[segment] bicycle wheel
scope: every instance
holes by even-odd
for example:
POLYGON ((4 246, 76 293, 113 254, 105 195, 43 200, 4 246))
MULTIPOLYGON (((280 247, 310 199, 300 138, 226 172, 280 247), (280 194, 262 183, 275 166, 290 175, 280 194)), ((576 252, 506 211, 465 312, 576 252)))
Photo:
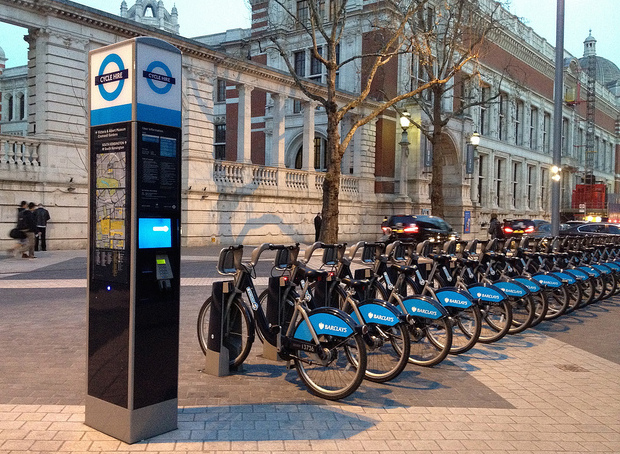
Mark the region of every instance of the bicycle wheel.
POLYGON ((606 299, 613 295, 617 283, 617 279, 613 273, 612 273, 602 275, 603 279, 603 293, 600 299, 606 299))
POLYGON ((453 335, 451 323, 448 317, 443 317, 437 320, 421 318, 415 318, 413 325, 409 325, 411 336, 411 352, 409 356, 409 362, 421 366, 430 367, 438 364, 445 359, 450 351, 452 344, 453 335))
POLYGON ((459 354, 467 352, 474 347, 480 336, 482 325, 482 315, 477 304, 470 307, 461 309, 452 307, 446 307, 450 315, 452 322, 452 345, 450 350, 450 354, 459 354))
MULTIPOLYGON (((411 342, 407 324, 402 322, 393 326, 364 322, 368 329, 368 333, 362 337, 366 344, 367 362, 365 378, 374 382, 386 382, 398 376, 407 365, 411 346, 411 342)), ((339 287, 336 289, 339 306, 344 312, 357 318, 344 290, 339 287)))
MULTIPOLYGON (((479 338, 482 326, 482 315, 478 306, 474 304, 468 308, 445 307, 450 316, 452 329, 452 344, 450 350, 450 354, 459 354, 464 353, 471 349, 475 345, 479 338)), ((435 277, 433 281, 433 288, 438 289, 445 286, 442 280, 435 277)), ((414 283, 409 279, 406 281, 407 291, 414 291, 414 283)))
POLYGON ((548 307, 548 311, 543 320, 553 320, 565 313, 570 301, 570 298, 566 286, 562 286, 557 288, 547 289, 545 291, 547 297, 548 307))
MULTIPOLYGON (((228 349, 229 355, 229 364, 232 368, 240 366, 247 357, 252 347, 254 328, 254 322, 248 309, 239 299, 235 299, 223 315, 224 319, 222 325, 225 333, 222 345, 228 349)), ((207 351, 207 343, 210 319, 212 310, 212 297, 209 297, 203 304, 199 312, 197 323, 197 333, 200 346, 205 355, 207 351)))
POLYGON ((509 330, 509 334, 516 334, 522 332, 530 326, 535 316, 536 307, 531 295, 527 294, 519 299, 510 299, 512 314, 512 324, 509 330))
POLYGON ((493 343, 503 338, 508 332, 512 323, 512 311, 510 303, 506 300, 504 300, 496 304, 492 304, 481 301, 480 303, 483 316, 482 330, 479 338, 479 342, 486 343, 493 343))
POLYGON ((361 335, 357 333, 346 338, 342 338, 324 335, 319 338, 321 351, 316 353, 297 350, 294 354, 294 363, 299 376, 312 394, 330 400, 337 400, 347 397, 357 389, 364 378, 367 362, 366 349, 361 335))
POLYGON ((565 312, 565 313, 569 313, 576 309, 580 305, 583 298, 583 292, 581 282, 578 281, 572 284, 568 284, 567 289, 569 297, 569 303, 565 312))
POLYGON ((365 378, 371 381, 380 383, 394 379, 404 370, 408 362, 411 346, 411 341, 408 329, 408 325, 404 323, 399 323, 394 326, 389 326, 373 324, 367 324, 368 330, 366 345, 367 357, 367 362, 365 378))
POLYGON ((590 277, 580 282, 581 284, 583 297, 578 307, 580 308, 585 306, 591 303, 595 300, 596 294, 594 279, 590 277))
POLYGON ((548 303, 546 293, 544 291, 531 295, 535 305, 535 315, 529 327, 533 327, 537 325, 543 320, 547 313, 548 309, 548 303))

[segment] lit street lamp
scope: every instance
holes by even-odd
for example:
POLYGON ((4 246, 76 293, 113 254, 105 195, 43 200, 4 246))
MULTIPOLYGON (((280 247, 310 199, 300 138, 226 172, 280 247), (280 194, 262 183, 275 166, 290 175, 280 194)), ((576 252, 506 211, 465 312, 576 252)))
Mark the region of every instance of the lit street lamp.
POLYGON ((402 129, 401 141, 399 144, 401 147, 401 165, 400 174, 399 197, 407 197, 407 182, 408 166, 409 144, 407 131, 411 124, 410 115, 405 108, 401 114, 400 119, 400 125, 402 129))

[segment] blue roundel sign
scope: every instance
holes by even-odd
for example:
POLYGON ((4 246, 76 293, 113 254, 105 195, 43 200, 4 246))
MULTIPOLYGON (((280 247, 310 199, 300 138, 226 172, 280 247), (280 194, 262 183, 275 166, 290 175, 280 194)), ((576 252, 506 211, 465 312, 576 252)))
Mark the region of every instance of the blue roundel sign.
POLYGON ((148 86, 155 92, 162 95, 168 93, 175 83, 175 81, 170 70, 166 64, 160 61, 152 61, 142 75, 147 79, 148 86), (164 83, 164 87, 158 87, 155 83, 155 81, 164 83), (159 69, 164 72, 164 75, 154 72, 155 69, 159 69))
POLYGON ((99 68, 98 74, 95 80, 95 83, 98 87, 100 95, 107 101, 114 101, 119 96, 123 89, 124 85, 124 81, 128 76, 128 70, 125 69, 123 61, 120 56, 114 53, 111 53, 104 59, 99 68), (106 84, 111 82, 118 82, 117 87, 111 92, 106 90, 106 84), (106 73, 106 69, 111 64, 116 64, 119 70, 112 72, 106 73))

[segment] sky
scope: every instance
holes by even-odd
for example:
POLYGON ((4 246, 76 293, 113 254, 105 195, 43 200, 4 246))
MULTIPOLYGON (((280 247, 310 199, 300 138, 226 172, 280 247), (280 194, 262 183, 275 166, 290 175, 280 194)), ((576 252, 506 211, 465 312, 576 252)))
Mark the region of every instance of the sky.
MULTIPOLYGON (((583 42, 592 29, 592 35, 597 39, 597 55, 607 58, 620 67, 620 28, 617 24, 620 13, 620 0, 565 0, 565 29, 564 48, 575 57, 583 57, 583 42)), ((220 32, 234 28, 250 28, 250 11, 245 0, 164 0, 164 5, 169 12, 175 4, 179 13, 180 35, 187 37, 192 37, 220 32)), ((509 9, 551 44, 555 45, 557 0, 511 0, 509 9)), ((8 59, 5 66, 10 67, 26 64, 26 43, 22 40, 23 30, 0 22, 0 44, 8 59)), ((114 14, 120 14, 120 5, 122 0, 83 0, 76 2, 114 14)), ((135 4, 135 0, 126 0, 129 7, 135 4)))

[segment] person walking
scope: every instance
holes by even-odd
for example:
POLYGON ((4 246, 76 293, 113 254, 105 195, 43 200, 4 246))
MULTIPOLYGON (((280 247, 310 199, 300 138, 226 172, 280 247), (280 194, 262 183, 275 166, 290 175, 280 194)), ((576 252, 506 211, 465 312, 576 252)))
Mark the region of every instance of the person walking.
MULTIPOLYGON (((13 246, 8 249, 8 254, 14 256, 19 252, 23 250, 24 246, 27 242, 27 238, 25 235, 22 239, 18 239, 17 243, 13 246)), ((21 230, 19 226, 20 218, 22 211, 27 210, 28 203, 25 201, 21 201, 20 205, 17 209, 17 223, 16 228, 21 230)))
POLYGON ((496 214, 492 214, 488 230, 489 235, 490 234, 491 238, 502 238, 503 236, 501 225, 500 221, 497 219, 497 215, 496 214))
POLYGON ((36 258, 34 255, 34 249, 35 243, 34 239, 36 230, 36 221, 34 211, 36 206, 32 201, 27 205, 27 209, 20 211, 19 215, 17 228, 23 231, 26 235, 26 241, 22 246, 20 250, 22 253, 22 258, 36 258), (26 250, 28 250, 28 254, 26 254, 26 250))
POLYGON ((322 224, 322 219, 320 213, 317 213, 317 214, 314 219, 315 233, 315 242, 319 241, 320 232, 322 224))
POLYGON ((43 204, 40 203, 37 208, 34 212, 36 223, 35 248, 34 246, 34 251, 39 251, 39 245, 41 251, 46 251, 46 229, 47 223, 50 219, 50 216, 48 210, 44 208, 43 204))

